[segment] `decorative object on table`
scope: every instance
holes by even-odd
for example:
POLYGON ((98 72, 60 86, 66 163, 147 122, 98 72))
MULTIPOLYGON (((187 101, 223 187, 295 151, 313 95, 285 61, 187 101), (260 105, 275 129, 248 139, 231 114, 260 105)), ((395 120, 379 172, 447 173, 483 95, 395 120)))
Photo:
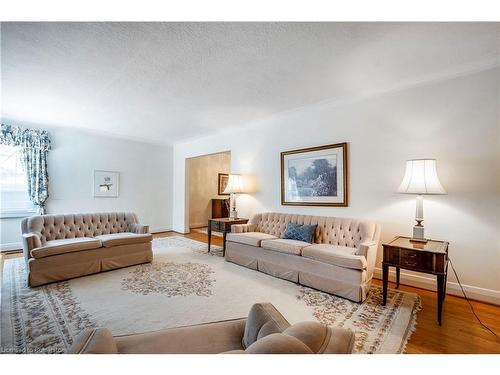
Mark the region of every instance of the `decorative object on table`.
POLYGON ((94 170, 93 189, 94 197, 118 197, 119 193, 119 172, 98 170, 94 170))
POLYGON ((398 193, 413 194, 417 194, 416 205, 416 215, 415 219, 417 223, 413 228, 413 236, 412 241, 425 243, 426 241, 424 233, 423 218, 423 195, 434 195, 447 194, 440 182, 437 173, 435 159, 414 159, 406 161, 406 170, 402 181, 397 191, 398 193))
POLYGON ((223 249, 222 256, 225 257, 226 241, 226 235, 231 232, 231 226, 235 224, 246 224, 248 221, 248 219, 240 218, 221 218, 217 219, 208 219, 208 254, 211 250, 211 239, 212 231, 219 232, 223 234, 223 249))
POLYGON ((223 192, 226 194, 230 194, 230 199, 232 203, 232 208, 230 214, 230 218, 238 218, 236 207, 236 194, 244 193, 243 183, 243 179, 241 175, 237 174, 230 174, 227 185, 223 192))
POLYGON ((281 157, 281 205, 318 206, 348 206, 348 170, 347 143, 335 144, 282 152, 281 157))
POLYGON ((224 191, 228 185, 229 175, 224 173, 219 173, 218 176, 218 195, 229 195, 229 193, 225 193, 224 191))
POLYGON ((287 226, 284 234, 282 239, 289 239, 306 242, 312 243, 317 226, 317 225, 298 224, 290 222, 287 226))
POLYGON ((438 324, 441 325, 442 319, 442 308, 445 297, 446 291, 448 264, 448 251, 449 243, 445 241, 441 241, 429 240, 424 243, 420 242, 415 242, 409 237, 398 236, 389 243, 383 245, 383 260, 382 264, 383 278, 383 300, 382 305, 386 304, 387 295, 389 267, 392 266, 396 268, 396 288, 399 288, 400 278, 400 268, 406 269, 412 271, 426 273, 436 275, 437 279, 438 324))

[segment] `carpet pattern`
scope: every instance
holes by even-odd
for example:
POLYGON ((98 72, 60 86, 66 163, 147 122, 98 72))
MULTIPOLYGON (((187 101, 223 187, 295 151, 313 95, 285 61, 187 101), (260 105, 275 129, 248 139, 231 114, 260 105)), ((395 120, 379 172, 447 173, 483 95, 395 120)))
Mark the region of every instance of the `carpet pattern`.
POLYGON ((162 293, 169 297, 178 296, 186 296, 194 293, 199 296, 210 296, 212 293, 212 287, 215 280, 210 277, 214 272, 210 267, 204 264, 190 263, 156 262, 149 264, 143 264, 136 267, 130 272, 131 276, 122 280, 122 290, 127 290, 144 295, 151 293, 162 293))
POLYGON ((154 263, 129 267, 34 288, 27 288, 24 258, 5 260, 2 288, 0 353, 64 353, 70 346, 75 336, 86 328, 101 326, 109 328, 115 335, 145 332, 160 329, 245 317, 252 304, 258 302, 272 302, 291 324, 306 320, 317 320, 328 325, 348 328, 355 332, 355 353, 402 353, 416 325, 416 315, 420 308, 420 298, 414 294, 389 289, 387 306, 381 306, 381 289, 373 286, 366 301, 361 304, 283 280, 224 261, 217 246, 209 256, 206 244, 182 237, 169 237, 153 240, 154 263))
POLYGON ((31 289, 27 287, 25 263, 23 259, 13 259, 5 263, 4 280, 2 286, 9 285, 2 293, 1 313, 2 317, 1 336, 1 353, 61 353, 72 344, 74 336, 85 329, 97 326, 91 316, 82 310, 72 294, 70 286, 68 281, 31 289), (10 279, 5 281, 5 274, 10 279))

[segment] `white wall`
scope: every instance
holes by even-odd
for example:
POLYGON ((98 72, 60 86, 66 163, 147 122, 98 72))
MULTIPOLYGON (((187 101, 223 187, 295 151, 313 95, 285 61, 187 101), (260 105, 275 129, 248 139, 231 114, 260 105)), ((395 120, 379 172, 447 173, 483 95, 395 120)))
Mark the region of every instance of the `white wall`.
MULTIPOLYGON (((53 148, 49 153, 48 163, 49 179, 49 199, 47 203, 47 213, 101 212, 112 211, 131 211, 136 212, 141 223, 149 224, 152 231, 171 230, 172 194, 172 147, 156 145, 105 136, 74 130, 57 128, 49 129, 53 148), (93 198, 93 169, 120 171, 119 198, 93 198)), ((1 233, 0 244, 20 243, 20 218, 0 219, 1 233)), ((12 121, 4 120, 8 124, 23 125, 12 121)))
MULTIPOLYGON (((383 228, 382 240, 387 241, 396 235, 409 235, 413 224, 415 204, 414 197, 394 193, 404 174, 404 161, 411 158, 437 158, 440 180, 449 195, 425 197, 425 217, 426 237, 450 241, 450 255, 469 294, 475 298, 500 303, 500 147, 500 133, 498 116, 499 94, 499 70, 495 68, 395 89, 385 93, 341 102, 328 102, 287 112, 237 130, 174 145, 174 202, 173 229, 182 232, 187 231, 185 199, 185 158, 227 150, 231 150, 231 172, 244 174, 257 188, 256 193, 240 196, 238 202, 240 215, 247 216, 260 211, 274 211, 362 218, 381 223, 383 228), (345 141, 349 143, 350 181, 350 203, 348 208, 280 206, 280 152, 283 151, 345 141)), ((401 278, 406 282, 425 287, 433 287, 434 281, 426 277, 404 273, 401 278)), ((450 276, 449 292, 459 293, 454 278, 450 276)))

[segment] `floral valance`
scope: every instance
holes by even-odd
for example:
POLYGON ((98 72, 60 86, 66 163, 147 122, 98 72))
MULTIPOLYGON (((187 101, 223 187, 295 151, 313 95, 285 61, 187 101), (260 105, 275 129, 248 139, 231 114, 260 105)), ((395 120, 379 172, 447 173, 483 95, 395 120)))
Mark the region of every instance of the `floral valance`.
POLYGON ((42 151, 47 151, 51 149, 51 144, 49 134, 47 131, 43 130, 23 128, 23 127, 1 124, 0 137, 0 144, 12 146, 19 146, 25 148, 38 149, 42 151))

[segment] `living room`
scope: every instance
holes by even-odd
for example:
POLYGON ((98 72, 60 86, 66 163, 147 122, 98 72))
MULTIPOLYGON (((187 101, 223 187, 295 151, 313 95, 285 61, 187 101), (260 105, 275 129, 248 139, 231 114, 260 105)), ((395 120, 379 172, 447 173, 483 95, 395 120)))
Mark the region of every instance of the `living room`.
POLYGON ((484 365, 498 366, 500 319, 500 32, 499 22, 304 22, 187 22, 186 18, 173 22, 74 22, 24 21, 3 18, 0 25, 2 94, 0 144, 1 354, 236 354, 343 354, 329 358, 364 358, 350 354, 494 354, 484 365))

